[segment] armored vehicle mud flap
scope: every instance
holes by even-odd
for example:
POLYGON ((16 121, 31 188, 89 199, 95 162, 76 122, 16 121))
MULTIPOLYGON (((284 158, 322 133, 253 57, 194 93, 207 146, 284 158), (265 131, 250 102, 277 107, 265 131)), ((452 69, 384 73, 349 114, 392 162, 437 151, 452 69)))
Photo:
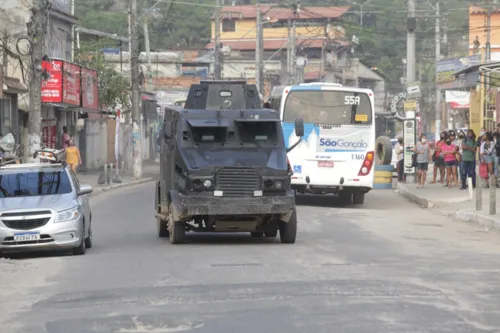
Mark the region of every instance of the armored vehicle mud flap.
POLYGON ((196 196, 185 196, 177 192, 171 192, 170 196, 174 211, 173 213, 175 220, 180 220, 194 216, 206 215, 210 216, 217 215, 261 215, 276 214, 281 215, 283 221, 288 222, 292 211, 295 207, 295 197, 292 193, 281 196, 253 197, 236 198, 196 196))

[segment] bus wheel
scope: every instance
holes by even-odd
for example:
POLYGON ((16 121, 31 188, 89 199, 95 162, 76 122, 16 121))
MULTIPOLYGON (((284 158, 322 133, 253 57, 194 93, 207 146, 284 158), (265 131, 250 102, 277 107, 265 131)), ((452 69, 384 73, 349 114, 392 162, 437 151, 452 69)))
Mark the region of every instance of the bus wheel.
POLYGON ((342 191, 340 192, 339 193, 339 197, 341 204, 345 205, 349 205, 353 203, 353 193, 349 191, 342 191))
POLYGON ((365 193, 361 192, 354 192, 353 195, 353 200, 354 204, 359 205, 360 205, 364 204, 365 197, 365 193))

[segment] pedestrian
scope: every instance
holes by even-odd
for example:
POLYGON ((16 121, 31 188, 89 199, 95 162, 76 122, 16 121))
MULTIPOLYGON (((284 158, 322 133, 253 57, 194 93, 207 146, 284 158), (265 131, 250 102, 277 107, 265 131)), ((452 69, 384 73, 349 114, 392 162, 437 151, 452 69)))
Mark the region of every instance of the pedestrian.
POLYGON ((444 155, 444 159, 447 172, 446 185, 451 189, 454 181, 456 187, 458 187, 457 167, 458 165, 456 154, 458 150, 457 146, 453 144, 451 138, 447 137, 444 144, 441 148, 444 155))
POLYGON ((487 132, 484 136, 483 141, 481 145, 480 152, 481 163, 486 164, 488 172, 485 179, 486 183, 486 188, 490 187, 489 186, 488 180, 490 176, 494 178, 494 164, 493 159, 494 151, 494 139, 491 133, 487 132))
POLYGON ((464 163, 463 158, 463 146, 462 144, 466 137, 465 133, 461 130, 458 135, 458 139, 457 139, 455 144, 458 148, 458 152, 460 157, 458 169, 458 173, 462 184, 466 181, 466 175, 464 163))
POLYGON ((418 183, 417 188, 423 188, 425 184, 428 167, 429 162, 431 158, 431 154, 429 144, 427 141, 425 134, 420 135, 420 139, 415 148, 414 151, 417 155, 418 183))
POLYGON ((396 152, 398 162, 397 163, 397 168, 398 182, 403 182, 404 180, 404 150, 403 139, 402 137, 398 137, 398 141, 395 146, 395 154, 396 152))
POLYGON ((70 167, 73 172, 76 173, 77 169, 77 167, 81 164, 82 164, 80 152, 78 148, 74 144, 74 140, 70 139, 68 144, 70 145, 65 149, 66 157, 66 162, 70 167))
POLYGON ((440 140, 435 143, 435 152, 433 156, 434 165, 433 170, 433 179, 431 183, 431 184, 435 184, 436 182, 437 174, 439 170, 439 172, 440 178, 439 183, 444 184, 445 176, 445 166, 444 155, 441 148, 445 143, 446 138, 447 136, 447 132, 443 131, 440 135, 440 140))
POLYGON ((462 178, 462 190, 467 188, 466 179, 468 177, 472 178, 473 189, 476 187, 476 153, 477 147, 476 140, 476 136, 473 130, 468 130, 466 137, 462 142, 462 151, 463 149, 462 157, 464 172, 466 176, 462 178))
POLYGON ((67 126, 63 126, 63 132, 61 140, 62 145, 62 149, 64 149, 68 147, 69 146, 70 136, 68 133, 68 129, 67 126))
POLYGON ((494 141, 495 151, 493 155, 494 169, 494 173, 497 181, 500 176, 500 169, 499 165, 500 155, 500 132, 497 131, 493 133, 494 141))

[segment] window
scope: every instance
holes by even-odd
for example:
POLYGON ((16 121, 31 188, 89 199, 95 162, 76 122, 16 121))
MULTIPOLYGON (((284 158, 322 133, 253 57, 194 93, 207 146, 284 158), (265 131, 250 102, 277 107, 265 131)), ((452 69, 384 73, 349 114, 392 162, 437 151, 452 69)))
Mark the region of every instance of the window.
POLYGON ((71 184, 68 176, 65 170, 41 170, 39 171, 33 171, 9 173, 0 174, 0 198, 37 196, 67 194, 72 192, 71 184))
POLYGON ((222 143, 226 141, 227 137, 227 128, 223 127, 191 127, 192 129, 193 140, 198 143, 222 143))
POLYGON ((301 91, 293 91, 287 96, 284 107, 284 115, 283 117, 285 122, 293 122, 297 119, 302 118, 305 123, 339 125, 359 124, 368 125, 373 123, 371 103, 368 95, 364 93, 337 91, 316 91, 305 90, 301 91))
POLYGON ((4 95, 4 99, 0 100, 1 104, 1 108, 0 110, 1 114, 0 121, 1 127, 1 131, 0 135, 3 136, 9 134, 7 133, 12 133, 13 129, 12 128, 12 101, 9 95, 4 95))
POLYGON ((222 22, 222 31, 225 32, 235 32, 236 28, 235 30, 236 23, 234 20, 230 19, 223 19, 222 22))
POLYGON ((277 142, 277 137, 276 122, 266 122, 260 121, 258 122, 238 122, 239 134, 242 142, 254 142, 274 144, 277 142))

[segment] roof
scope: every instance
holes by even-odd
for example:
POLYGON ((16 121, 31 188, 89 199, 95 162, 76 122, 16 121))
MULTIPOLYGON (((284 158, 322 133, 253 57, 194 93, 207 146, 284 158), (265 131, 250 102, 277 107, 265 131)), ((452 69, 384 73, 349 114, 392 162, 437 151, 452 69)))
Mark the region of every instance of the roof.
MULTIPOLYGON (((301 7, 300 12, 296 17, 292 8, 281 8, 274 5, 260 5, 261 13, 266 16, 278 20, 288 20, 289 18, 304 19, 328 19, 339 18, 347 12, 351 8, 348 6, 336 7, 332 6, 312 7, 301 7)), ((256 6, 250 5, 242 5, 238 6, 224 6, 221 10, 221 15, 224 17, 233 17, 241 19, 256 19, 257 15, 257 11, 256 6)))
POLYGON ((6 76, 4 77, 3 86, 3 91, 7 92, 18 93, 24 93, 28 92, 27 86, 20 82, 20 80, 15 78, 14 78, 6 76))
POLYGON ((13 163, 11 164, 7 164, 0 167, 0 171, 2 169, 19 169, 44 168, 62 168, 64 164, 58 163, 25 163, 17 164, 13 163))
MULTIPOLYGON (((221 40, 223 46, 229 46, 233 50, 239 50, 243 51, 254 50, 256 49, 256 40, 243 39, 236 41, 229 41, 221 40)), ((296 46, 299 46, 307 48, 321 48, 326 41, 325 37, 320 39, 296 39, 296 46)), ((288 39, 282 39, 280 40, 264 40, 263 46, 264 50, 277 50, 283 48, 285 48, 288 43, 288 39)), ((340 40, 334 40, 334 42, 342 46, 346 46, 350 45, 350 41, 340 40)), ((212 42, 208 44, 207 43, 206 48, 214 48, 214 43, 212 42)))
MULTIPOLYGON (((469 13, 473 15, 477 15, 479 14, 483 15, 488 13, 489 8, 485 8, 478 6, 473 6, 473 5, 469 7, 469 13)), ((500 11, 499 9, 494 8, 490 8, 492 11, 492 13, 499 13, 500 11)))

